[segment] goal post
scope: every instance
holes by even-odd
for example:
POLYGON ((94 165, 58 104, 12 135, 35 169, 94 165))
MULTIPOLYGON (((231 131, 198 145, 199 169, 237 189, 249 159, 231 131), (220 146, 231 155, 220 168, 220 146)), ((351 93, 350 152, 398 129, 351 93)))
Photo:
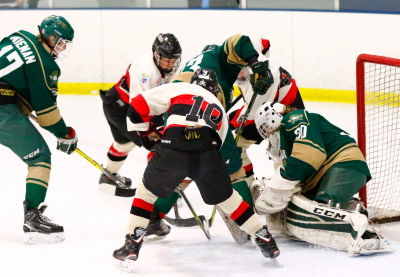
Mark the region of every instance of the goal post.
POLYGON ((357 94, 357 114, 358 136, 358 144, 365 157, 372 175, 372 179, 359 193, 361 199, 364 203, 374 214, 373 221, 384 223, 385 222, 400 221, 400 59, 366 54, 362 54, 358 56, 356 64, 357 94))

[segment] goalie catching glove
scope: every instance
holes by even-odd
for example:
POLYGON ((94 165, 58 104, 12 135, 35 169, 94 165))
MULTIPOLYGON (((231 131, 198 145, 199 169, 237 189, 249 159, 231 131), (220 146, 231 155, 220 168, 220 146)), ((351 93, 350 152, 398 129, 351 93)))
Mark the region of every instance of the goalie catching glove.
POLYGON ((290 201, 293 194, 301 190, 298 180, 289 180, 285 179, 281 176, 280 171, 284 169, 282 167, 278 167, 274 175, 267 177, 263 177, 262 180, 255 179, 250 187, 251 192, 259 191, 260 195, 254 201, 254 206, 258 214, 271 214, 276 213, 285 209, 290 201))
POLYGON ((71 154, 77 147, 78 139, 75 130, 71 127, 67 127, 68 131, 68 135, 67 136, 63 138, 58 138, 57 136, 57 150, 59 150, 68 154, 71 154))
POLYGON ((263 61, 254 63, 251 67, 253 72, 254 73, 250 75, 250 82, 255 93, 259 94, 260 95, 264 95, 272 85, 274 83, 274 79, 272 74, 269 68, 269 64, 268 59, 267 61, 263 61))

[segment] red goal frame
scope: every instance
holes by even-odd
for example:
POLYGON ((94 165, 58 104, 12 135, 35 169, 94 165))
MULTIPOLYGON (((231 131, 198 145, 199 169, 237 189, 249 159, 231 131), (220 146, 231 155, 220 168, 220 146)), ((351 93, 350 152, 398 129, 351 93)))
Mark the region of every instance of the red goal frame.
MULTIPOLYGON (((357 115, 358 137, 358 143, 359 147, 366 158, 366 135, 365 112, 365 63, 372 63, 397 67, 400 67, 400 59, 374 55, 366 54, 360 54, 357 59, 356 64, 356 82, 357 104, 357 115)), ((368 198, 366 185, 360 190, 359 195, 365 206, 367 206, 367 202, 368 198)))

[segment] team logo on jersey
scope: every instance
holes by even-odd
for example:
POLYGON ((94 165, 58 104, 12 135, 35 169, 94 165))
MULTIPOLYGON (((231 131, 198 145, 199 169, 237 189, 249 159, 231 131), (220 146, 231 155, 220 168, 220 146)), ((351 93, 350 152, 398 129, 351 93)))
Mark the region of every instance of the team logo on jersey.
POLYGON ((293 123, 299 120, 302 120, 303 119, 303 115, 299 115, 295 114, 297 115, 291 115, 289 118, 288 122, 293 123))
POLYGON ((148 81, 151 77, 151 75, 148 75, 144 73, 142 73, 142 79, 141 77, 142 83, 147 83, 148 81))
POLYGON ((58 77, 59 75, 58 71, 53 71, 49 77, 50 77, 50 80, 51 84, 56 85, 57 85, 58 81, 58 77))

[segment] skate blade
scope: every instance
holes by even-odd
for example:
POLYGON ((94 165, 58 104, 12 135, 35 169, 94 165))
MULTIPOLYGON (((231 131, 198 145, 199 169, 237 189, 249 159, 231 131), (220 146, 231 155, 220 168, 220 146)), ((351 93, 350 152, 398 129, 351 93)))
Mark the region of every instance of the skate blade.
POLYGON ((135 261, 127 259, 128 260, 118 260, 115 262, 115 266, 119 269, 126 272, 131 273, 133 271, 134 263, 135 261))
POLYGON ((280 258, 278 257, 274 258, 270 258, 270 259, 274 264, 275 265, 279 267, 283 267, 284 266, 280 258))
POLYGON ((144 241, 149 242, 162 240, 166 238, 168 236, 166 235, 162 236, 152 235, 148 235, 150 236, 145 236, 144 239, 144 241))
POLYGON ((61 242, 65 240, 65 237, 63 232, 57 233, 53 233, 47 234, 35 232, 26 232, 24 236, 23 242, 26 244, 33 244, 50 243, 54 243, 61 242))

